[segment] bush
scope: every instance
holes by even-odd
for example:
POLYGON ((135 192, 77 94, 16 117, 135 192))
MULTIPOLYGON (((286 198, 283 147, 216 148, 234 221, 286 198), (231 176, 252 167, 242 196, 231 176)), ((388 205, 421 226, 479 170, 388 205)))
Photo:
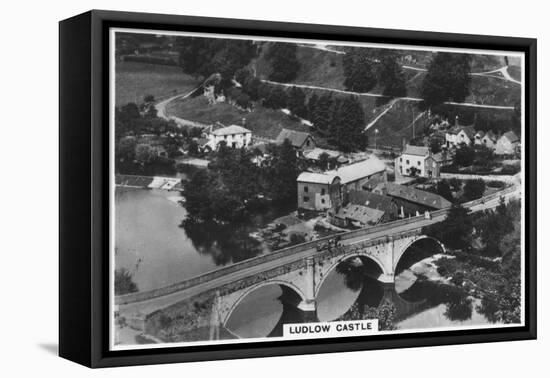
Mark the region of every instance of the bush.
POLYGON ((139 291, 137 285, 133 280, 133 275, 125 268, 120 268, 115 270, 115 284, 114 282, 115 290, 115 295, 121 295, 131 293, 139 291))
POLYGON ((496 180, 490 180, 492 181, 488 181, 487 184, 488 187, 501 189, 505 187, 506 185, 504 182, 496 180))
POLYGON ((465 185, 463 195, 465 199, 469 201, 481 198, 486 188, 485 182, 481 179, 477 179, 473 180, 468 180, 465 185))
POLYGON ((501 171, 501 174, 506 175, 512 175, 516 174, 521 171, 520 170, 521 168, 519 164, 515 165, 504 165, 501 171))

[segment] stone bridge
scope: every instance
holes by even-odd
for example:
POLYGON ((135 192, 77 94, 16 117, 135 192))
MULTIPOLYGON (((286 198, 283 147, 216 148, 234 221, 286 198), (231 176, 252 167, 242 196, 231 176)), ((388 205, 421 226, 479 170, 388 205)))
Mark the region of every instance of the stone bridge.
MULTIPOLYGON (((247 295, 267 285, 279 285, 283 290, 282 301, 291 304, 303 312, 304 320, 316 319, 317 297, 326 277, 343 261, 357 257, 376 267, 375 278, 384 283, 392 285, 399 262, 409 247, 421 240, 429 239, 438 246, 441 252, 445 251, 444 246, 437 240, 421 234, 421 228, 445 220, 448 210, 439 210, 425 215, 396 221, 365 229, 351 231, 340 234, 340 246, 318 251, 316 247, 323 240, 305 243, 236 263, 166 287, 146 292, 140 292, 115 297, 115 316, 119 322, 163 342, 198 341, 228 337, 225 326, 234 311, 247 295)), ((462 205, 474 212, 496 207, 501 197, 507 199, 519 196, 519 188, 511 187, 486 197, 462 205)), ((412 308, 417 304, 401 301, 404 308, 412 308)), ((396 293, 390 290, 384 295, 396 297, 396 293)))
MULTIPOLYGON (((315 252, 304 258, 298 258, 266 270, 260 270, 256 273, 232 280, 202 292, 179 299, 177 293, 130 303, 118 303, 118 313, 131 327, 163 340, 182 341, 220 339, 220 332, 229 332, 225 327, 232 313, 249 294, 267 285, 278 285, 284 290, 280 300, 302 311, 304 321, 316 321, 317 297, 326 277, 343 261, 357 257, 370 261, 372 266, 376 267, 373 277, 384 283, 393 284, 396 268, 403 254, 417 241, 430 238, 439 246, 441 253, 445 251, 444 246, 437 240, 420 234, 420 228, 390 236, 386 236, 349 243, 344 243, 340 246, 315 252), (172 296, 172 300, 165 299, 172 296)), ((384 296, 393 295, 390 289, 384 296)))

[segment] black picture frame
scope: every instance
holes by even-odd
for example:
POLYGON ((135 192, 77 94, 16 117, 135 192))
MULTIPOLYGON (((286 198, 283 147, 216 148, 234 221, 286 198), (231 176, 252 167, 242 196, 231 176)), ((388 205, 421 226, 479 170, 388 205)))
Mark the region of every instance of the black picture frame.
POLYGON ((537 49, 536 39, 396 30, 183 16, 94 10, 60 22, 59 84, 60 154, 59 309, 59 356, 90 367, 149 364, 350 351, 535 339, 537 326, 536 309, 536 73, 537 49), (109 135, 108 101, 109 97, 108 31, 111 27, 200 32, 361 42, 516 51, 525 53, 525 158, 526 247, 525 266, 525 325, 521 327, 387 335, 330 339, 288 341, 113 351, 108 349, 108 266, 109 206, 108 177, 109 135))

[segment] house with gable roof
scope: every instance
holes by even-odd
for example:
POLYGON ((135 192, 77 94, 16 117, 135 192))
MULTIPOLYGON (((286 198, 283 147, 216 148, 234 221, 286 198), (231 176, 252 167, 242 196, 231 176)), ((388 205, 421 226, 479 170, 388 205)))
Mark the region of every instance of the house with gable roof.
POLYGON ((486 146, 486 147, 494 150, 496 146, 498 139, 497 135, 491 130, 490 130, 485 133, 481 139, 481 143, 479 144, 486 146))
POLYGON ((446 131, 445 137, 446 143, 447 148, 455 147, 459 147, 464 144, 465 145, 469 145, 473 144, 475 140, 476 132, 473 125, 466 126, 460 125, 457 116, 455 120, 455 125, 446 131))
POLYGON ((407 186, 396 184, 392 182, 388 182, 380 185, 374 190, 374 193, 392 197, 397 205, 399 212, 399 217, 408 217, 422 215, 427 211, 431 211, 443 209, 451 207, 452 203, 439 195, 407 186))
POLYGON ((520 141, 518 136, 512 131, 508 131, 501 136, 498 140, 495 147, 495 154, 500 155, 511 155, 515 154, 519 146, 520 141))
POLYGON ((429 147, 422 146, 406 145, 401 155, 395 159, 395 171, 397 175, 405 176, 440 177, 440 171, 443 160, 443 155, 440 153, 436 154, 432 154, 429 147))
POLYGON ((316 146, 315 140, 311 134, 304 132, 297 131, 288 129, 282 129, 276 139, 276 143, 282 144, 287 138, 299 155, 303 155, 304 151, 313 150, 316 146))
POLYGON ((339 208, 341 204, 340 184, 341 180, 337 175, 324 173, 302 172, 297 179, 298 208, 301 209, 316 211, 323 211, 332 208, 339 208))
POLYGON ((206 136, 206 141, 202 147, 204 148, 208 148, 213 151, 218 148, 219 143, 225 142, 228 147, 233 148, 241 148, 250 144, 252 140, 252 132, 244 127, 236 125, 225 126, 221 123, 217 123, 210 126, 205 130, 206 136))

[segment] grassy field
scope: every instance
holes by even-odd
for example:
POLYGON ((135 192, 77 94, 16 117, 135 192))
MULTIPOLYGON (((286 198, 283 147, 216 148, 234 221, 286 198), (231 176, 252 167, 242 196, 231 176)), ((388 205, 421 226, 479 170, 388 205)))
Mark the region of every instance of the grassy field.
MULTIPOLYGON (((412 139, 412 120, 417 117, 421 112, 417 107, 415 102, 403 100, 399 100, 388 112, 377 121, 376 125, 370 128, 367 133, 369 145, 374 145, 374 139, 375 129, 378 129, 379 132, 376 138, 376 142, 378 146, 387 146, 398 147, 402 146, 404 137, 408 140, 412 139)), ((422 117, 415 122, 415 132, 416 136, 421 135, 424 129, 426 117, 422 117)))
POLYGON ((466 100, 466 102, 480 103, 493 105, 506 106, 513 106, 521 100, 521 86, 515 83, 496 78, 480 76, 472 76, 471 87, 471 95, 466 100))
POLYGON ((199 80, 183 73, 180 68, 172 66, 156 65, 134 62, 117 62, 115 67, 116 71, 116 77, 115 81, 116 91, 116 106, 124 105, 130 102, 142 102, 144 96, 151 94, 157 98, 177 93, 190 91, 198 84, 199 80))
POLYGON ((509 66, 508 68, 508 72, 510 76, 516 80, 521 81, 521 67, 519 66, 515 66, 509 66))
POLYGON ((220 122, 226 125, 235 124, 241 125, 244 117, 245 121, 245 127, 251 130, 254 135, 271 139, 275 139, 282 129, 286 128, 301 131, 309 131, 309 128, 297 121, 291 119, 285 114, 278 110, 268 109, 261 106, 256 106, 252 112, 242 111, 229 104, 225 103, 210 104, 204 96, 179 101, 175 101, 168 105, 168 114, 189 120, 209 124, 216 122, 220 122))

